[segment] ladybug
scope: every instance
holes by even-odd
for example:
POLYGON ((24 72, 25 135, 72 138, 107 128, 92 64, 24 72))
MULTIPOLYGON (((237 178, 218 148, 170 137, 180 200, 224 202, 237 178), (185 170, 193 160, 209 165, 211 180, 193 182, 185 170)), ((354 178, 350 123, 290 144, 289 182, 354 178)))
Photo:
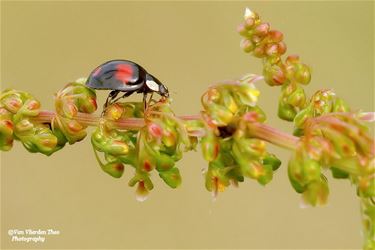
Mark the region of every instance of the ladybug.
POLYGON ((106 62, 94 69, 89 76, 85 85, 90 88, 94 89, 111 90, 107 98, 103 108, 103 113, 107 106, 116 102, 120 99, 131 95, 134 93, 143 93, 143 100, 146 110, 146 99, 148 93, 157 93, 161 96, 167 98, 169 97, 168 88, 160 82, 157 78, 150 74, 142 67, 136 63, 128 60, 113 60, 106 62), (120 92, 125 93, 120 97, 116 98, 120 92))

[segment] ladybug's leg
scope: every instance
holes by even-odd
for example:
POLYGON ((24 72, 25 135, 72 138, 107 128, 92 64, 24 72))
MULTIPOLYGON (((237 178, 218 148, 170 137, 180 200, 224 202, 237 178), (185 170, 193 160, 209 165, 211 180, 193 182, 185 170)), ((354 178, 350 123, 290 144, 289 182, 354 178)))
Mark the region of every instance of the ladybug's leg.
POLYGON ((107 98, 103 108, 105 109, 109 104, 113 103, 113 101, 112 100, 118 95, 120 91, 118 90, 112 90, 109 94, 107 98))
POLYGON ((147 103, 147 105, 150 105, 151 103, 154 92, 151 92, 151 95, 147 103))
POLYGON ((144 111, 146 111, 147 107, 147 102, 146 101, 147 97, 147 93, 145 93, 144 92, 143 97, 144 111))
POLYGON ((111 102, 114 103, 121 99, 122 98, 128 97, 129 96, 135 92, 133 91, 129 91, 131 92, 127 92, 120 97, 119 97, 116 99, 111 102))
POLYGON ((103 115, 106 109, 109 105, 113 103, 112 100, 118 95, 120 91, 118 90, 112 90, 109 94, 104 105, 103 104, 103 108, 102 115, 103 115))

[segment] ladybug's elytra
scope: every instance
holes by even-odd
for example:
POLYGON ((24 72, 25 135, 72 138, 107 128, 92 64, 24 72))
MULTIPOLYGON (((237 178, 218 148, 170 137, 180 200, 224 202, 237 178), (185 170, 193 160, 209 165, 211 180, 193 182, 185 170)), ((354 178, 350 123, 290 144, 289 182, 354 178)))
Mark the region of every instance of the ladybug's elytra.
POLYGON ((120 99, 129 96, 134 93, 143 93, 143 100, 146 107, 146 98, 148 93, 152 94, 155 92, 164 97, 168 98, 169 96, 168 88, 164 85, 155 77, 150 74, 142 67, 136 63, 126 60, 111 60, 99 66, 93 70, 86 82, 86 86, 95 89, 111 90, 104 105, 104 110, 110 104, 114 103, 120 99), (124 92, 123 96, 115 99, 120 92, 124 92))

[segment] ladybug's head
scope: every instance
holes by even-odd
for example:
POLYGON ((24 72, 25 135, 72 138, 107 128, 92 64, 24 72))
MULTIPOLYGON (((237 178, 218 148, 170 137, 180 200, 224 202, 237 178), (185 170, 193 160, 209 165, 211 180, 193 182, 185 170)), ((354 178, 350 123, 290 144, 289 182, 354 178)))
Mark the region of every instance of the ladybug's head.
POLYGON ((159 94, 164 97, 169 98, 169 93, 168 89, 165 85, 161 84, 160 86, 159 84, 159 94))
POLYGON ((156 78, 149 74, 147 74, 146 79, 146 83, 145 83, 147 87, 150 91, 155 92, 162 96, 167 98, 169 97, 169 93, 168 88, 164 85, 156 78))

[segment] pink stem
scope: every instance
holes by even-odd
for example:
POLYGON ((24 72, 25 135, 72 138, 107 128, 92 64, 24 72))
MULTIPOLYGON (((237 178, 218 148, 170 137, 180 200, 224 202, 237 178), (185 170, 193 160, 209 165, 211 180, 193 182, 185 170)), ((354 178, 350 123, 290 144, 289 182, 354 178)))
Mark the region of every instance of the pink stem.
POLYGON ((268 125, 260 123, 250 123, 249 122, 248 127, 254 137, 271 143, 287 149, 294 150, 296 149, 298 144, 299 138, 295 136, 289 134, 276 129, 268 125))
MULTIPOLYGON (((299 138, 294 136, 278 130, 268 125, 263 124, 259 123, 250 123, 249 125, 251 129, 253 137, 261 139, 282 147, 293 150, 296 149, 299 138)), ((118 128, 123 129, 130 128, 139 129, 143 127, 145 123, 143 118, 130 118, 126 119, 122 119, 114 122, 118 128)), ((88 126, 96 126, 101 118, 89 114, 83 113, 77 113, 74 119, 82 124, 88 126)), ((32 120, 43 123, 50 122, 53 117, 55 116, 55 112, 47 111, 41 111, 39 115, 32 120)), ((177 117, 183 120, 197 120, 201 119, 201 115, 184 115, 177 117)))

